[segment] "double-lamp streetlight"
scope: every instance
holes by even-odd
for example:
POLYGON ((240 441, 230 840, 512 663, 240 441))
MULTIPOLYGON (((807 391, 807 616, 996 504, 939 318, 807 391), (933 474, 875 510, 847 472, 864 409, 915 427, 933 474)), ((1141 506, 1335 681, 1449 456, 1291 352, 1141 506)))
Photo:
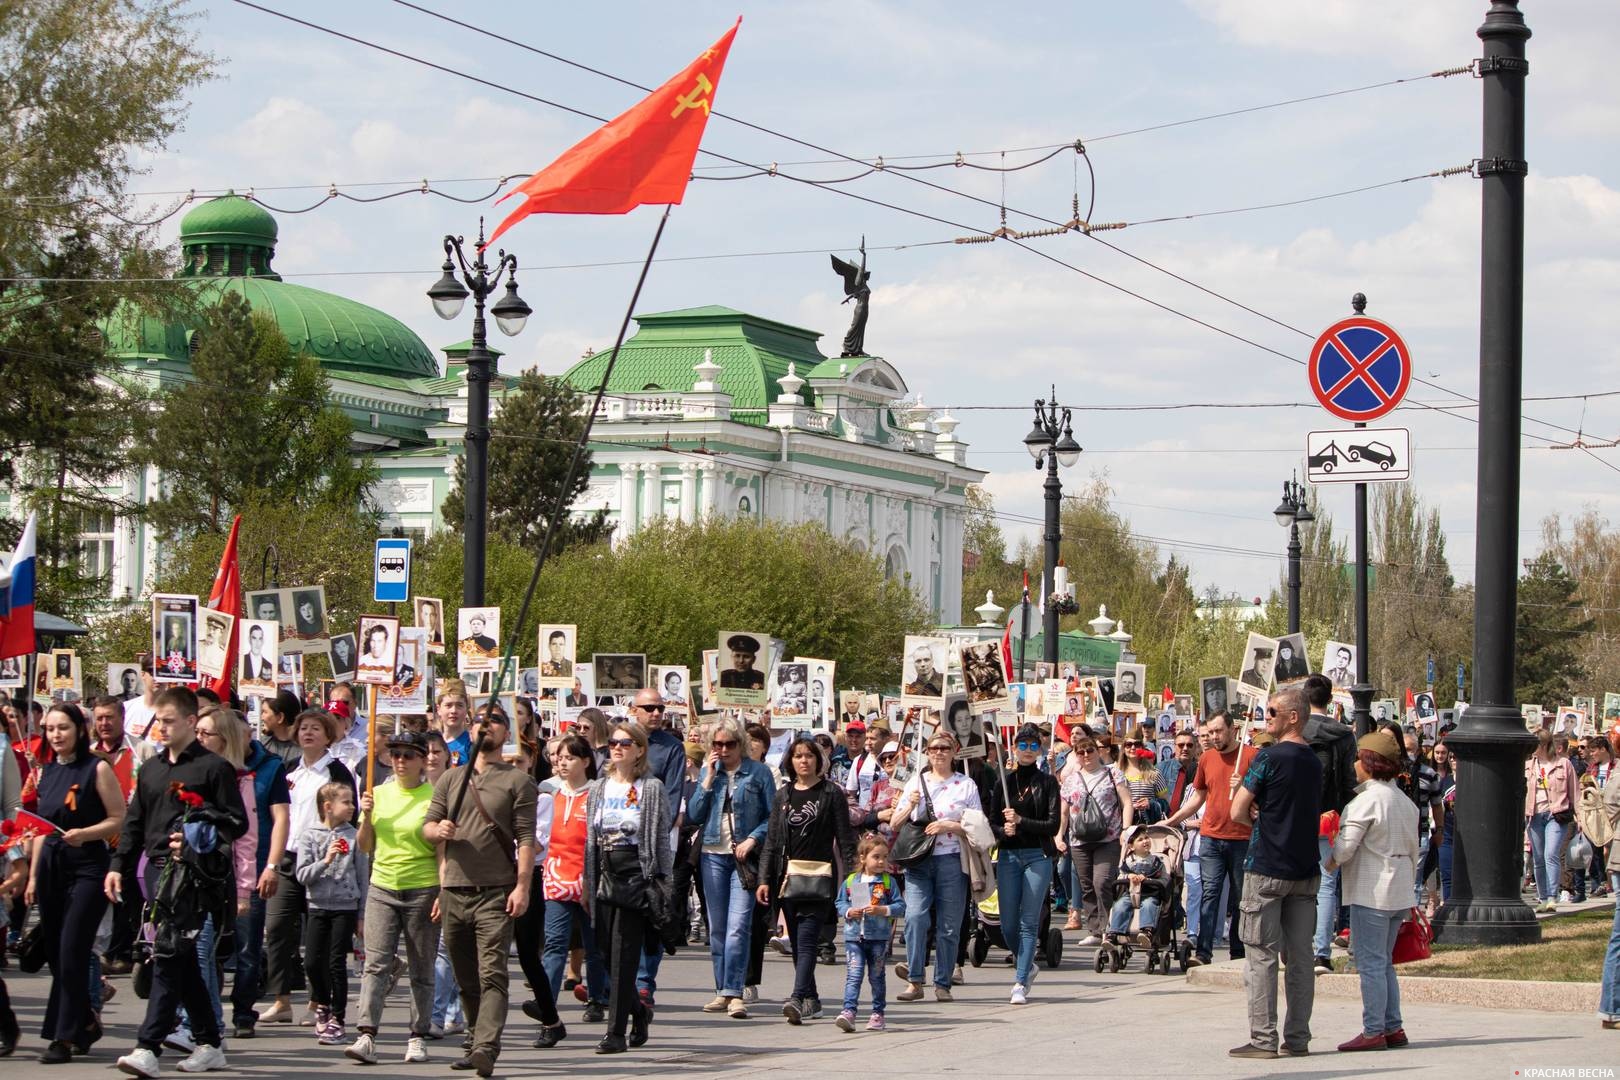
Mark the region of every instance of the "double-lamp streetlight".
POLYGON ((1297 634, 1300 629, 1301 560, 1302 552, 1299 524, 1312 522, 1316 519, 1307 504, 1306 487, 1294 478, 1283 482, 1282 499, 1274 511, 1274 517, 1279 525, 1290 530, 1287 552, 1288 560, 1288 634, 1297 634))
MULTIPOLYGON (((1070 409, 1057 406, 1054 385, 1051 400, 1036 399, 1034 427, 1023 441, 1037 468, 1046 467, 1047 475, 1044 485, 1045 510, 1044 593, 1049 599, 1055 596, 1055 569, 1059 560, 1061 487, 1057 467, 1073 467, 1083 450, 1073 437, 1070 409)), ((1048 602, 1043 613, 1042 641, 1044 662, 1055 666, 1059 659, 1058 608, 1056 602, 1048 602)))

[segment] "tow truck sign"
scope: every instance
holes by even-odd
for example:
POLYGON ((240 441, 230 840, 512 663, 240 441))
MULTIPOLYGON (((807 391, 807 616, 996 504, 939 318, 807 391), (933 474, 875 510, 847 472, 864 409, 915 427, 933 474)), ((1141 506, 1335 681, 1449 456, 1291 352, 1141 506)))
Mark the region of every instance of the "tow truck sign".
POLYGON ((1310 483, 1364 483, 1405 481, 1411 478, 1411 430, 1404 428, 1355 428, 1333 431, 1312 431, 1307 436, 1307 474, 1310 483))

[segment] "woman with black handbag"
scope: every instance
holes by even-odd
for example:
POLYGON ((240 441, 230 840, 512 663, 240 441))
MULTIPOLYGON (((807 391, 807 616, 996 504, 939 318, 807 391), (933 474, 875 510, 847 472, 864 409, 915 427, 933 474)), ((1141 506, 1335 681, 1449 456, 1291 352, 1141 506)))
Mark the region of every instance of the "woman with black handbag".
POLYGON ((595 1049, 598 1054, 622 1053, 627 1049, 626 1026, 630 1027, 628 1046, 639 1047, 647 1041, 652 1011, 637 995, 637 968, 650 936, 656 934, 654 889, 666 889, 673 866, 671 809, 661 782, 648 772, 648 731, 637 722, 620 720, 613 725, 608 741, 609 766, 592 785, 586 803, 585 895, 592 899, 597 942, 608 956, 611 991, 608 1015, 609 1030, 595 1049))
POLYGON ((760 864, 760 882, 756 899, 764 905, 778 900, 784 913, 795 962, 795 985, 782 1010, 790 1025, 821 1015, 821 1003, 814 976, 822 927, 836 917, 834 902, 839 874, 835 869, 835 858, 846 869, 853 868, 857 838, 849 823, 847 802, 841 790, 827 782, 828 757, 812 738, 795 739, 785 757, 793 781, 779 792, 770 817, 760 864))

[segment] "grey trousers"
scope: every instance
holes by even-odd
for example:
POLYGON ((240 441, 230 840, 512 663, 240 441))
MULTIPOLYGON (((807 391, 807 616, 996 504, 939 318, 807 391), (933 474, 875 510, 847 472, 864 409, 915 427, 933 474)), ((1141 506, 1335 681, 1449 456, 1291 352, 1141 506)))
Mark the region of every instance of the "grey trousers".
POLYGON ((1251 870, 1244 875, 1238 932, 1246 948, 1248 1008, 1251 1043, 1272 1051, 1278 1050, 1278 957, 1286 962, 1284 985, 1287 1010, 1282 1041, 1292 1048, 1307 1048, 1310 1040, 1310 1019, 1314 1003, 1314 959, 1312 943, 1315 926, 1319 875, 1299 880, 1272 878, 1251 870))
POLYGON ((395 892, 372 884, 368 891, 364 909, 366 958, 360 994, 358 1027, 365 1033, 376 1035, 397 958, 399 943, 403 936, 411 991, 410 1031, 413 1036, 426 1036, 431 1022, 435 977, 435 961, 439 940, 439 927, 431 919, 431 908, 440 891, 437 885, 395 892))
POLYGON ((497 1056, 508 1010, 509 956, 515 925, 504 909, 511 886, 446 887, 441 890, 440 901, 445 951, 453 970, 475 1049, 485 1050, 497 1056))

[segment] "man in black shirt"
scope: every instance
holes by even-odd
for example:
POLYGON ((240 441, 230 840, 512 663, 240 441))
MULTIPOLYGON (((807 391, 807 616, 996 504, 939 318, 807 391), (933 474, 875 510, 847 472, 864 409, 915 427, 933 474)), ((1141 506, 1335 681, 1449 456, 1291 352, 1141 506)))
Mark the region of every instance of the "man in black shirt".
MULTIPOLYGON (((223 849, 246 832, 247 819, 234 768, 196 742, 197 698, 191 690, 175 686, 157 695, 154 708, 156 738, 166 749, 143 764, 123 825, 113 869, 106 876, 103 889, 114 903, 121 902, 124 875, 134 875, 143 852, 149 860, 143 894, 152 898, 168 861, 177 858, 193 858, 223 849), (201 805, 188 813, 211 824, 186 821, 188 810, 180 795, 200 797, 201 805)), ((153 978, 145 1019, 138 1032, 136 1050, 118 1059, 119 1070, 136 1077, 157 1078, 164 1041, 176 1027, 179 1006, 186 1006, 197 1048, 179 1065, 183 1072, 211 1071, 227 1067, 213 1001, 200 970, 194 935, 189 935, 168 955, 160 948, 154 958, 153 978)))
POLYGON ((1266 727, 1277 742, 1259 751, 1231 801, 1233 821, 1255 820, 1243 883, 1239 935, 1246 947, 1250 1039, 1228 1053, 1235 1058, 1277 1058, 1277 984, 1279 956, 1286 961, 1285 985, 1287 1012, 1281 1051, 1294 1057, 1308 1053, 1315 978, 1311 951, 1320 868, 1317 839, 1323 768, 1302 733, 1310 713, 1309 699, 1302 685, 1277 691, 1268 703, 1266 727))
MULTIPOLYGON (((1302 733, 1324 768, 1320 814, 1339 813, 1353 796, 1357 783, 1354 768, 1356 748, 1354 735, 1350 727, 1329 715, 1333 688, 1328 676, 1312 673, 1303 684, 1310 702, 1311 714, 1302 733)), ((1313 941, 1316 968, 1331 972, 1331 947, 1338 910, 1339 870, 1323 871, 1319 887, 1316 929, 1313 941)), ((1326 835, 1318 835, 1319 865, 1325 865, 1331 853, 1331 843, 1326 835)))

